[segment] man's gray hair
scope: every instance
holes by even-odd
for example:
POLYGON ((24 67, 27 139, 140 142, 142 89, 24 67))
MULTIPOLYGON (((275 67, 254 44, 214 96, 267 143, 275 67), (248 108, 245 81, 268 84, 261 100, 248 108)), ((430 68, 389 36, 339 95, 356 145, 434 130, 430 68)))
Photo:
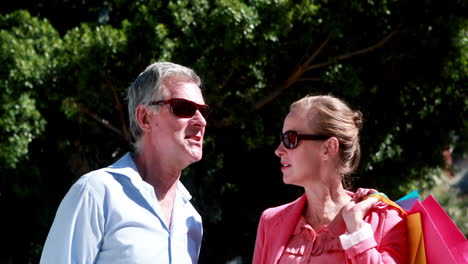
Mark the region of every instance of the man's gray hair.
POLYGON ((184 66, 169 62, 158 62, 150 65, 138 76, 128 89, 127 96, 128 102, 129 124, 134 141, 134 145, 138 153, 140 147, 139 145, 142 132, 136 120, 135 113, 137 106, 141 104, 147 105, 154 100, 170 99, 168 98, 164 98, 167 92, 168 80, 174 78, 194 82, 197 86, 201 87, 201 81, 198 75, 191 69, 184 66))

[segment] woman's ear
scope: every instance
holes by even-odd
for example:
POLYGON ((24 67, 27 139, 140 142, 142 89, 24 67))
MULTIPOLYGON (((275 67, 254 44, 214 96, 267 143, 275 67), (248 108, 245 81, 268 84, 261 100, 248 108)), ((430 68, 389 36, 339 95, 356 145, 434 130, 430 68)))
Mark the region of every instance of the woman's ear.
POLYGON ((150 124, 151 118, 151 110, 146 107, 145 105, 141 104, 139 105, 138 105, 135 111, 135 118, 138 125, 142 131, 147 132, 151 130, 151 122, 150 124))
POLYGON ((331 158, 337 155, 337 154, 339 150, 339 142, 337 138, 335 137, 331 137, 325 141, 325 150, 324 154, 329 157, 331 158))

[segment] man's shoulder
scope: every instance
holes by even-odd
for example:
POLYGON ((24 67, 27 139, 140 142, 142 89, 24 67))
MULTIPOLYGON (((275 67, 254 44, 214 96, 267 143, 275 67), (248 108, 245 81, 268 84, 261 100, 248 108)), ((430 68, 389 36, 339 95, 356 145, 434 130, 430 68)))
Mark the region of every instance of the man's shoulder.
POLYGON ((89 172, 81 176, 77 181, 77 183, 80 182, 83 184, 92 185, 100 184, 104 184, 112 178, 112 174, 105 169, 107 168, 101 168, 89 172))
POLYGON ((129 157, 127 153, 117 161, 111 165, 97 169, 96 169, 85 174, 80 177, 75 184, 90 187, 96 187, 115 183, 117 175, 127 175, 134 172, 130 170, 129 160, 128 162, 129 157))
POLYGON ((94 193, 102 192, 106 185, 110 184, 113 178, 111 174, 104 169, 106 168, 101 168, 87 173, 83 175, 73 184, 72 189, 78 189, 83 190, 94 193))

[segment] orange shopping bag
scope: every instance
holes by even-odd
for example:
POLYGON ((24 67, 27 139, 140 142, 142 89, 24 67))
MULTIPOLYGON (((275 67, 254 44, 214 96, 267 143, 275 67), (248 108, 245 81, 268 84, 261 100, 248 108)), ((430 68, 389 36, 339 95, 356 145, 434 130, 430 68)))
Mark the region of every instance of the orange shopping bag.
MULTIPOLYGON (((408 239, 408 264, 425 264, 427 263, 423 232, 423 228, 422 224, 421 215, 418 211, 407 215, 408 239)), ((420 201, 419 193, 418 190, 413 190, 413 191, 401 198, 394 202, 403 208, 407 211, 411 210, 416 202, 416 201, 420 201)))

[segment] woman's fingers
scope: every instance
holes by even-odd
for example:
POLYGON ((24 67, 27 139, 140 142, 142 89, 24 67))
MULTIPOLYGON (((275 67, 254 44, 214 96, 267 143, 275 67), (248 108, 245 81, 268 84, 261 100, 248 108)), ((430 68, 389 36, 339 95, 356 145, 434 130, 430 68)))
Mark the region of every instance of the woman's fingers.
POLYGON ((342 215, 346 225, 348 232, 354 232, 358 230, 365 223, 363 219, 378 200, 374 197, 370 197, 357 203, 353 201, 351 201, 344 206, 342 210, 342 215))
POLYGON ((361 201, 355 206, 359 206, 360 211, 361 209, 363 213, 363 216, 367 214, 367 213, 375 204, 375 203, 379 201, 377 198, 372 197, 368 197, 368 198, 361 201))
POLYGON ((357 203, 355 201, 351 201, 344 206, 343 209, 343 213, 349 216, 353 215, 353 218, 358 218, 363 219, 363 218, 367 213, 374 205, 379 200, 373 197, 368 197, 368 198, 357 203))
POLYGON ((378 201, 378 199, 368 195, 378 192, 377 190, 368 188, 360 188, 356 190, 356 191, 352 199, 343 207, 342 212, 343 219, 347 227, 348 232, 353 232, 359 229, 365 223, 363 219, 367 215, 369 211, 378 201))
POLYGON ((368 188, 358 188, 355 193, 352 200, 356 202, 363 200, 363 198, 373 193, 377 193, 378 191, 374 189, 368 188))

